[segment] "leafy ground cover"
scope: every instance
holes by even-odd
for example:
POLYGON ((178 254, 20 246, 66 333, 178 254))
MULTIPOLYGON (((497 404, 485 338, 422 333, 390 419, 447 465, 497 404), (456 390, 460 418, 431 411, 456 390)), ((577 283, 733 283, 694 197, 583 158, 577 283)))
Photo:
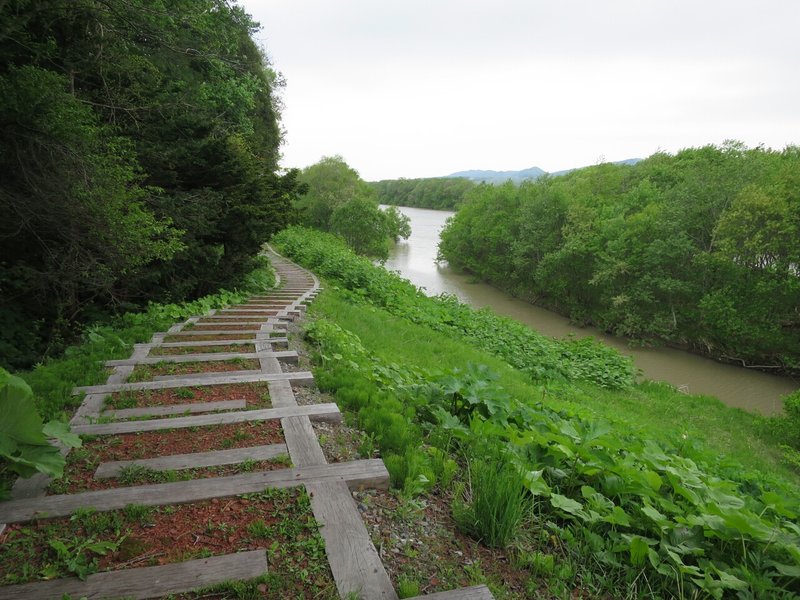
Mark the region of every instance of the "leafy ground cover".
POLYGON ((367 259, 357 258, 334 236, 296 227, 285 230, 275 237, 275 241, 290 257, 324 277, 328 277, 366 302, 412 322, 427 326, 433 330, 456 334, 476 347, 502 358, 506 362, 538 379, 574 381, 589 381, 610 388, 626 387, 633 383, 635 371, 631 361, 614 350, 589 338, 578 340, 556 340, 546 337, 511 319, 497 315, 489 310, 475 310, 461 303, 454 296, 441 296, 435 299, 429 298, 412 284, 393 273, 377 268, 367 259))
POLYGON ((657 384, 633 385, 631 366, 609 349, 543 343, 501 318, 457 304, 452 298, 429 299, 384 271, 347 253, 333 238, 294 229, 279 235, 282 251, 331 280, 309 312, 317 318, 306 333, 317 348, 316 381, 332 393, 380 448, 394 485, 407 497, 425 498, 440 488, 452 496, 451 514, 460 529, 489 547, 511 548, 531 580, 524 586, 534 598, 544 587, 591 597, 794 597, 800 590, 800 537, 797 477, 783 464, 756 420, 729 416, 738 413, 706 398, 688 398, 657 384), (658 415, 669 402, 681 407, 677 415, 701 406, 704 414, 695 422, 671 422, 658 415), (638 402, 639 415, 655 405, 649 422, 616 410, 638 402), (705 439, 700 428, 725 424, 734 430, 705 439), (569 573, 554 565, 567 562, 569 573))

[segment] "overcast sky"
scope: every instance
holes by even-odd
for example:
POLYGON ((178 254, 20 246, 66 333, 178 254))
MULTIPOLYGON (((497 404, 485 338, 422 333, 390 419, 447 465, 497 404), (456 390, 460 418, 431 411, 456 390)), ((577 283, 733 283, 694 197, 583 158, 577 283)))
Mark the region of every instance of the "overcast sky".
POLYGON ((437 176, 472 168, 510 170, 538 166, 549 171, 649 155, 660 149, 670 151, 731 139, 777 148, 800 143, 800 2, 793 0, 660 0, 491 0, 239 0, 264 28, 256 35, 285 79, 283 125, 287 129, 283 167, 304 167, 327 155, 339 154, 367 180, 437 176))

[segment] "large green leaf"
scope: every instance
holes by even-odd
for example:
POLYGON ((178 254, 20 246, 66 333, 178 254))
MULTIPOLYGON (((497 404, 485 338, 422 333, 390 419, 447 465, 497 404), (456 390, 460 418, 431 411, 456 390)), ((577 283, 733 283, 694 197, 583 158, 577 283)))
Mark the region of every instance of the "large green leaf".
POLYGON ((48 437, 57 439, 66 445, 72 448, 76 448, 82 445, 81 439, 78 435, 71 433, 68 425, 62 422, 53 420, 47 423, 43 428, 43 433, 48 437))
POLYGON ((550 501, 553 507, 561 510, 570 514, 581 516, 583 513, 583 508, 582 504, 563 495, 553 493, 550 497, 550 501))
POLYGON ((9 438, 21 443, 37 445, 47 444, 47 437, 42 433, 43 423, 34 406, 32 391, 25 381, 0 368, 0 413, 2 417, 0 421, 0 438, 9 438))
POLYGON ((16 465, 15 471, 22 477, 28 477, 38 471, 47 475, 58 478, 62 476, 65 463, 64 457, 56 447, 48 445, 45 446, 33 445, 20 446, 20 453, 15 456, 5 456, 4 458, 16 465))

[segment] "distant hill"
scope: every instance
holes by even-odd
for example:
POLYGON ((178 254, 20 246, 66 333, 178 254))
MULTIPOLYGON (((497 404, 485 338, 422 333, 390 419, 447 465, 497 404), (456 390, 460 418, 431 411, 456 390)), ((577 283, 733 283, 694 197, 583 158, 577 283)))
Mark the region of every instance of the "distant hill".
MULTIPOLYGON (((575 168, 548 173, 542 169, 535 166, 531 168, 515 171, 473 170, 461 171, 445 176, 447 178, 464 178, 476 182, 483 182, 495 184, 502 184, 509 180, 515 183, 519 183, 526 180, 534 180, 546 174, 553 176, 558 176, 567 174, 577 169, 575 168)), ((635 164, 642 159, 633 158, 614 162, 613 164, 627 164, 631 165, 635 164)))
POLYGON ((499 183, 503 183, 509 180, 516 182, 532 179, 536 179, 547 173, 539 167, 532 167, 527 169, 516 171, 471 170, 457 172, 446 176, 449 178, 463 178, 478 182, 499 183))

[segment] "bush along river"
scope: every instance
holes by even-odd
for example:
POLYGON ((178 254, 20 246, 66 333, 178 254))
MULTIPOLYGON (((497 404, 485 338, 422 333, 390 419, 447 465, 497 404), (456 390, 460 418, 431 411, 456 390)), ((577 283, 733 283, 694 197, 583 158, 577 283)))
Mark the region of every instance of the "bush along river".
POLYGON ((408 240, 397 242, 384 266, 389 270, 395 271, 431 295, 445 293, 454 295, 464 302, 476 307, 490 307, 499 314, 511 317, 546 335, 559 338, 568 336, 583 337, 592 336, 632 357, 643 378, 668 382, 686 393, 715 396, 728 405, 767 415, 780 412, 782 408, 781 397, 800 387, 799 383, 789 378, 726 364, 670 347, 632 347, 626 339, 609 335, 590 327, 578 327, 561 315, 517 299, 487 284, 477 283, 469 276, 455 272, 446 265, 436 263, 439 234, 451 212, 416 208, 400 207, 400 211, 411 219, 412 233, 408 240))

